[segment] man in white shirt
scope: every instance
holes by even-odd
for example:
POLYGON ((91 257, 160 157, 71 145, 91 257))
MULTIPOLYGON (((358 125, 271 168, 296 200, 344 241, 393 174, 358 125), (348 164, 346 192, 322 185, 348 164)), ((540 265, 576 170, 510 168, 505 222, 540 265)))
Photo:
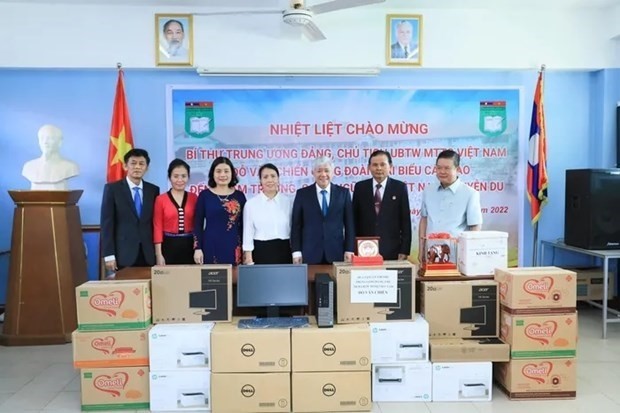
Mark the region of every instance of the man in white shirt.
POLYGON ((418 257, 421 263, 425 259, 424 247, 424 240, 429 233, 449 233, 453 238, 457 238, 462 231, 479 231, 483 222, 480 201, 480 195, 478 191, 462 182, 458 176, 458 168, 460 164, 460 156, 454 150, 444 150, 438 156, 436 163, 436 175, 438 179, 438 184, 432 184, 426 187, 422 195, 421 216, 419 226, 419 239, 420 245, 418 257))

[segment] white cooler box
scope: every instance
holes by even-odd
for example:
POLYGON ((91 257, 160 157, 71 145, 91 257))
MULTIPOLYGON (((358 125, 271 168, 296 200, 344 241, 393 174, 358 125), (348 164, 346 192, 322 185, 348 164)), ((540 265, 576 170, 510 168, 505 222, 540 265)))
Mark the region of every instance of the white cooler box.
POLYGON ((508 265, 508 253, 507 249, 508 233, 497 231, 467 231, 460 234, 458 240, 457 252, 459 272, 467 276, 482 275, 493 275, 495 268, 506 268, 508 265))

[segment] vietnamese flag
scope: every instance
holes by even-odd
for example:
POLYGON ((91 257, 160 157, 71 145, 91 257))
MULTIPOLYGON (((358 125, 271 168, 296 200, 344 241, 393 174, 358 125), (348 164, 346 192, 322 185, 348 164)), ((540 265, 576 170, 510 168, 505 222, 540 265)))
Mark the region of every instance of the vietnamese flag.
POLYGON ((128 108, 125 96, 123 76, 123 71, 119 68, 113 111, 108 154, 107 173, 107 182, 112 182, 117 181, 125 177, 124 162, 123 156, 133 147, 133 139, 132 135, 128 108))

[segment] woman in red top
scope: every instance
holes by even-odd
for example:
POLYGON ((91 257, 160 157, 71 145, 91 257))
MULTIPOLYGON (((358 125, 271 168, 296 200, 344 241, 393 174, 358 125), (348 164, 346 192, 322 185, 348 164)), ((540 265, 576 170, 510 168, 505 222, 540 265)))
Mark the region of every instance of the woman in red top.
POLYGON ((194 264, 193 254, 194 250, 193 228, 195 207, 198 196, 185 190, 190 174, 190 167, 184 160, 176 159, 169 164, 168 171, 168 177, 171 183, 171 189, 167 192, 158 196, 155 202, 153 222, 154 231, 153 235, 157 265, 194 264))

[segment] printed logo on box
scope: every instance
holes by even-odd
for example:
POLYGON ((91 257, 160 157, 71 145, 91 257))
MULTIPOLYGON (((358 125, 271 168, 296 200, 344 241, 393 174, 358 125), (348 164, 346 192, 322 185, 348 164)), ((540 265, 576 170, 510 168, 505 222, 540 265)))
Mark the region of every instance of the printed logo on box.
POLYGON ((530 294, 536 297, 540 300, 549 299, 548 295, 553 292, 551 299, 554 301, 560 301, 562 297, 561 293, 557 291, 552 292, 552 288, 554 284, 553 277, 543 277, 539 280, 534 279, 530 279, 525 282, 523 287, 526 293, 530 294))
POLYGON ((98 337, 93 339, 91 342, 91 347, 106 354, 111 354, 115 344, 116 340, 113 336, 108 336, 103 338, 98 337))
POLYGON ((241 350, 241 354, 246 357, 250 357, 254 355, 255 351, 255 347, 251 344, 249 343, 245 343, 247 344, 242 345, 241 350))
POLYGON ((329 356, 333 356, 336 352, 336 346, 332 343, 328 343, 330 342, 323 344, 322 350, 323 354, 329 357, 329 356))
POLYGON ((249 384, 247 384, 241 387, 241 393, 244 397, 249 398, 255 395, 255 388, 251 385, 249 384))
POLYGON ((93 383, 96 389, 105 392, 112 394, 113 397, 118 397, 121 395, 121 391, 124 390, 129 378, 129 374, 122 372, 118 372, 111 376, 109 375, 100 375, 95 378, 93 383))
POLYGON ((115 347, 116 339, 112 336, 108 336, 103 338, 99 337, 95 338, 91 341, 91 347, 96 350, 101 352, 107 355, 113 355, 115 354, 120 355, 127 354, 125 355, 136 353, 136 350, 132 347, 115 347))
POLYGON ((522 372, 525 377, 535 381, 536 382, 542 384, 546 382, 546 378, 549 376, 553 369, 552 363, 548 362, 542 362, 544 363, 537 364, 531 363, 526 365, 522 368, 522 372))
POLYGON ((326 383, 322 388, 322 393, 327 397, 332 397, 336 392, 336 387, 331 383, 326 383))
POLYGON ((558 326, 556 322, 550 320, 542 323, 532 323, 526 326, 524 332, 527 337, 537 341, 544 345, 550 344, 550 340, 554 335, 557 330, 558 326))
POLYGON ((94 309, 105 313, 111 317, 115 317, 117 314, 117 310, 119 310, 123 303, 125 299, 125 294, 121 291, 116 290, 111 292, 108 294, 96 294, 91 297, 89 301, 90 306, 94 309))

